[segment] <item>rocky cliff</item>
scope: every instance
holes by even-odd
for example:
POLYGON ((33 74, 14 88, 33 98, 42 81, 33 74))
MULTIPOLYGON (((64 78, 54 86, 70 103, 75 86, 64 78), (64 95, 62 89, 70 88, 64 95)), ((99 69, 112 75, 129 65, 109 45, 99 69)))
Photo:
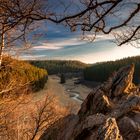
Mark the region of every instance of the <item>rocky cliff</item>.
POLYGON ((41 139, 42 140, 140 140, 140 94, 139 87, 132 83, 134 70, 134 65, 130 65, 120 69, 116 72, 104 83, 94 89, 88 96, 83 103, 77 115, 70 115, 64 118, 55 124, 45 132, 41 139))

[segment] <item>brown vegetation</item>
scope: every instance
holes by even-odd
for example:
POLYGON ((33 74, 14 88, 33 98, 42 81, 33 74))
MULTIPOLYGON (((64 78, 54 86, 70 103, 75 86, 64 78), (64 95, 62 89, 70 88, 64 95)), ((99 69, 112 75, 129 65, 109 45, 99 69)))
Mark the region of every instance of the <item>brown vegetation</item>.
POLYGON ((50 94, 46 92, 46 98, 42 99, 35 100, 34 95, 35 97, 35 93, 33 94, 34 87, 35 89, 39 89, 44 86, 41 86, 40 88, 40 84, 44 84, 48 76, 46 71, 42 69, 37 68, 27 63, 20 61, 12 59, 9 57, 5 57, 3 62, 2 65, 0 73, 0 107, 0 139, 7 140, 38 140, 40 136, 44 131, 47 128, 60 118, 65 116, 68 112, 69 111, 65 108, 60 106, 60 105, 57 99, 50 94))
POLYGON ((46 97, 44 100, 36 101, 33 100, 33 96, 31 95, 26 95, 18 97, 16 100, 11 99, 11 100, 6 101, 6 99, 2 102, 4 103, 0 105, 1 109, 0 118, 0 122, 1 126, 0 131, 0 139, 7 140, 38 140, 46 128, 47 128, 51 125, 56 121, 61 118, 65 116, 68 112, 66 109, 59 106, 59 103, 56 98, 49 94, 48 93, 46 97))
POLYGON ((12 96, 18 95, 26 92, 27 94, 29 90, 38 90, 44 87, 45 84, 47 80, 48 75, 46 70, 40 69, 22 61, 20 61, 13 59, 12 58, 7 56, 8 57, 4 57, 3 60, 2 66, 0 70, 0 97, 7 96, 8 94, 8 98, 12 93, 12 96))

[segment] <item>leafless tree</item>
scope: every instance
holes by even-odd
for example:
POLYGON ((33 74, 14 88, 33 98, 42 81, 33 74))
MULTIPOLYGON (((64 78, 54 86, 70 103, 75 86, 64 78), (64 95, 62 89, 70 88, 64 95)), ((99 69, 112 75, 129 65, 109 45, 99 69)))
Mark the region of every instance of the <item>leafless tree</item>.
POLYGON ((44 100, 35 101, 32 95, 23 95, 22 97, 18 98, 15 100, 9 100, 3 103, 0 102, 0 128, 0 139, 7 140, 38 140, 41 135, 43 134, 46 129, 47 128, 61 118, 67 115, 68 114, 68 110, 60 105, 56 98, 49 94, 48 93, 44 100))
POLYGON ((67 109, 62 109, 62 107, 60 107, 58 102, 57 102, 56 98, 51 95, 46 96, 46 98, 42 103, 42 101, 37 103, 36 106, 36 111, 33 112, 33 115, 30 115, 31 120, 32 124, 32 128, 31 129, 27 129, 26 131, 30 139, 30 140, 34 140, 39 138, 46 129, 47 128, 62 117, 63 117, 69 112, 65 110, 67 109))
POLYGON ((122 45, 126 43, 140 39, 140 20, 139 22, 140 14, 140 1, 138 0, 79 0, 79 4, 80 3, 82 8, 75 13, 73 13, 69 15, 65 15, 64 17, 60 16, 56 16, 55 18, 47 18, 53 22, 57 23, 61 23, 61 22, 69 26, 70 26, 71 30, 74 31, 81 29, 82 30, 85 35, 85 33, 89 34, 90 31, 96 38, 96 34, 100 33, 107 34, 108 34, 114 31, 117 36, 117 41, 118 45, 122 45))
POLYGON ((60 0, 51 3, 51 0, 0 0, 0 23, 1 41, 0 56, 2 56, 2 51, 4 47, 4 35, 9 32, 12 32, 13 36, 11 42, 15 41, 18 38, 23 37, 25 40, 25 35, 31 26, 36 21, 42 21, 40 20, 50 21, 57 24, 61 23, 65 25, 70 27, 71 31, 75 31, 79 30, 83 31, 83 34, 93 34, 95 39, 97 34, 103 33, 104 34, 115 33, 117 36, 117 40, 118 46, 133 41, 139 40, 140 36, 140 20, 139 22, 140 14, 140 0, 75 0, 77 1, 71 0, 66 1, 60 0))
POLYGON ((16 40, 20 38, 21 39, 25 42, 26 42, 26 34, 27 32, 32 30, 32 27, 34 23, 34 21, 42 20, 44 19, 42 16, 43 16, 47 19, 48 15, 49 17, 51 13, 49 12, 47 4, 45 4, 45 9, 43 4, 48 2, 44 0, 0 0, 0 38, 1 36, 0 45, 0 64, 1 66, 2 58, 2 53, 4 49, 7 44, 15 42, 16 40), (10 35, 10 39, 8 41, 7 37, 7 33, 8 34, 11 33, 10 35), (37 18, 40 17, 40 16, 43 18, 37 18))

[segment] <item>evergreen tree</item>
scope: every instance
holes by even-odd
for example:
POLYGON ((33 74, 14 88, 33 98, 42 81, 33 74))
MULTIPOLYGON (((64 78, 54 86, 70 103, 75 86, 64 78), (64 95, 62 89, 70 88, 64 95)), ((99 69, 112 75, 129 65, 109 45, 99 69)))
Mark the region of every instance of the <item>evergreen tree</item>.
POLYGON ((60 83, 62 84, 66 82, 65 77, 66 76, 62 73, 60 77, 60 83))

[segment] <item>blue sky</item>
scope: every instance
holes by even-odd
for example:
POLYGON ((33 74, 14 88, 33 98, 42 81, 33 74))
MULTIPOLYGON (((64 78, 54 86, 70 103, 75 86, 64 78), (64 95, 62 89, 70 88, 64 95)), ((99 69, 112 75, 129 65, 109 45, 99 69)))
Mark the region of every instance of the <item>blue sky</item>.
MULTIPOLYGON (((41 27, 34 32, 36 34, 41 34, 43 35, 39 37, 34 35, 34 42, 31 49, 28 50, 21 54, 20 58, 25 59, 46 59, 44 60, 51 59, 59 59, 64 60, 62 59, 69 60, 79 60, 86 63, 94 63, 104 61, 114 60, 119 59, 130 56, 140 55, 140 49, 138 49, 130 45, 124 45, 120 47, 117 46, 114 42, 114 37, 111 35, 98 35, 96 40, 94 42, 90 42, 86 40, 81 40, 81 34, 78 30, 78 32, 71 32, 68 28, 61 25, 56 25, 52 23, 50 23, 42 22, 41 27)), ((118 22, 115 18, 111 17, 110 16, 111 20, 108 20, 108 26, 115 24, 118 22)), ((127 9, 123 8, 125 14, 124 14, 126 17, 127 13, 127 9)), ((123 16, 121 15, 120 19, 123 16)))

